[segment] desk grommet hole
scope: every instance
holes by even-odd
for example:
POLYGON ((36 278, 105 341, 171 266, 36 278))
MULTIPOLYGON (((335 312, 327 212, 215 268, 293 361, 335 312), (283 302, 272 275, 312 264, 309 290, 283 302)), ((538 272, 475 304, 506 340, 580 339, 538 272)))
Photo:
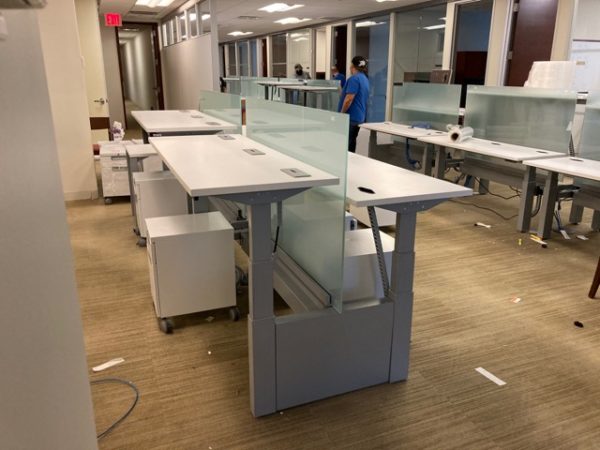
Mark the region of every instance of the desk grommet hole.
POLYGON ((365 187, 361 187, 363 186, 359 187, 358 186, 358 190, 364 193, 371 194, 375 194, 375 190, 374 192, 372 189, 365 187))

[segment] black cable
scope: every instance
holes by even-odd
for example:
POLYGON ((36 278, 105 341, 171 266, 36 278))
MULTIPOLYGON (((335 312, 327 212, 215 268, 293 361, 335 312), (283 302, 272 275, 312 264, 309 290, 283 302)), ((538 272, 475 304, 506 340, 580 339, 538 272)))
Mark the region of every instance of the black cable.
POLYGON ((452 202, 468 206, 472 206, 476 208, 488 211, 493 213, 501 218, 506 221, 508 221, 518 217, 518 214, 513 216, 507 217, 490 208, 485 207, 477 205, 473 203, 457 201, 458 200, 449 200, 452 202))
POLYGON ((129 416, 137 405, 139 398, 139 391, 133 382, 126 380, 118 378, 102 378, 104 379, 92 380, 91 383, 92 385, 97 384, 104 384, 108 383, 125 385, 131 388, 135 392, 135 397, 131 405, 127 411, 117 420, 105 430, 98 435, 97 434, 97 439, 99 440, 105 437, 111 432, 129 416))
POLYGON ((279 236, 280 230, 280 226, 278 225, 276 229, 276 233, 275 237, 273 253, 276 253, 278 246, 279 236))
POLYGON ((510 200, 515 198, 520 197, 520 192, 515 195, 509 197, 505 197, 499 194, 493 193, 491 192, 489 188, 482 184, 480 179, 476 177, 475 179, 479 184, 479 186, 483 188, 488 194, 505 200, 510 200))

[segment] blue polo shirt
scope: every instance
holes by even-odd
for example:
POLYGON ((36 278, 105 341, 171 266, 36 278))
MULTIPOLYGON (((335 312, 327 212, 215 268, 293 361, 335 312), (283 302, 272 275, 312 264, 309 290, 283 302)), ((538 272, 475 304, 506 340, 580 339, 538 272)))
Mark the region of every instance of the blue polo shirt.
POLYGON ((340 84, 341 88, 344 88, 346 82, 346 78, 345 75, 339 72, 334 76, 334 80, 336 80, 340 81, 340 84))
POLYGON ((366 114, 370 88, 369 81, 366 75, 362 72, 358 72, 349 78, 348 78, 342 91, 338 107, 338 111, 341 112, 346 94, 354 94, 355 96, 351 105, 347 112, 350 116, 350 122, 360 124, 366 122, 366 114))

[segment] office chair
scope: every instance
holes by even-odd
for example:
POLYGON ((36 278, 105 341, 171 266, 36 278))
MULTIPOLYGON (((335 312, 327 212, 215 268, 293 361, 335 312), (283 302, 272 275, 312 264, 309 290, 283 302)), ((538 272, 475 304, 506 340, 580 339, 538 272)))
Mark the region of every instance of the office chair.
POLYGON ((596 295, 599 287, 600 287, 600 257, 598 263, 596 270, 592 284, 589 293, 589 297, 594 299, 596 295))

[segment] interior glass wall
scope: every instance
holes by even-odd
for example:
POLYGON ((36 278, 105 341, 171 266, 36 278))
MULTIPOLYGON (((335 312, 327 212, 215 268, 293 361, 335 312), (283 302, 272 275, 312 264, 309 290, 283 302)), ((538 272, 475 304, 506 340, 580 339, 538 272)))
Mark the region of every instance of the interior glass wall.
POLYGON ((396 18, 397 26, 394 65, 394 83, 413 82, 429 82, 431 71, 442 67, 446 21, 446 5, 440 5, 417 10, 397 13, 396 18))
POLYGON ((367 122, 381 122, 385 120, 387 91, 389 39, 390 25, 389 16, 381 16, 373 18, 361 20, 355 23, 356 31, 355 55, 361 56, 367 59, 368 63, 368 75, 370 83, 370 95, 367 110, 367 122))
POLYGON ((252 39, 249 43, 250 47, 250 76, 254 77, 258 76, 258 60, 257 41, 252 39))
POLYGON ((232 43, 227 45, 228 53, 227 75, 230 77, 238 75, 237 69, 236 52, 236 44, 232 43))
POLYGON ((287 71, 287 76, 291 78, 295 78, 295 64, 301 64, 305 72, 311 73, 312 65, 312 30, 308 29, 299 30, 288 33, 288 48, 287 71))
POLYGON ((286 34, 281 34, 277 35, 273 35, 271 38, 272 44, 272 75, 275 77, 286 77, 287 65, 287 38, 286 34))
POLYGON ((249 69, 249 56, 248 41, 238 43, 239 70, 238 75, 243 76, 250 76, 249 69))

